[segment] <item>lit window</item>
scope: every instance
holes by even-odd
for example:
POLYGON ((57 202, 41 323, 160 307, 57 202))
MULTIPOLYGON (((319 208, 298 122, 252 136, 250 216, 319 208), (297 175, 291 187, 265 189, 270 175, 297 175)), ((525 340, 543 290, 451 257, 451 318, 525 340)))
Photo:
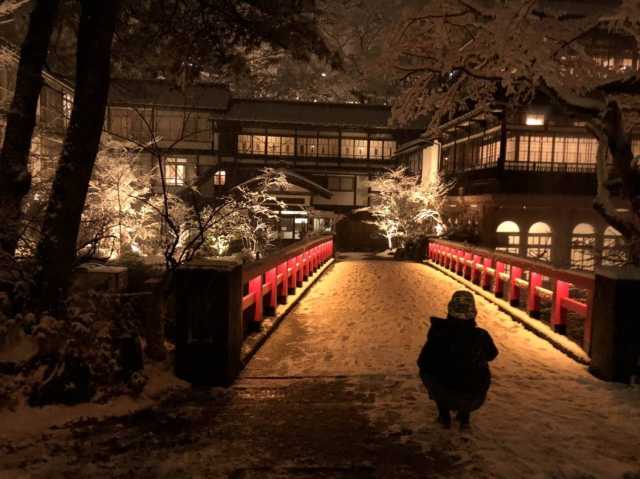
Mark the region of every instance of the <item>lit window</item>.
POLYGON ((252 154, 263 155, 266 153, 266 136, 262 135, 253 135, 252 138, 253 145, 252 150, 252 154))
POLYGON ((382 159, 383 155, 383 141, 379 140, 374 140, 370 141, 370 158, 373 159, 382 159))
POLYGON ((238 153, 245 154, 250 154, 252 151, 252 140, 251 135, 238 135, 238 153))
POLYGON ((526 125, 533 126, 540 126, 545 124, 545 116, 542 114, 527 114, 526 119, 526 125))
POLYGON ((367 158, 367 140, 355 140, 355 152, 354 156, 358 158, 367 158))
POLYGON ((298 149, 298 156, 304 156, 315 157, 318 151, 317 146, 318 139, 315 137, 298 137, 297 141, 298 149))
POLYGON ((626 264, 628 258, 624 239, 620 232, 610 226, 604 231, 602 258, 601 265, 608 266, 620 266, 626 264))
POLYGON ((387 159, 391 158, 395 153, 396 147, 396 142, 394 141, 385 141, 384 144, 384 158, 387 159))
POLYGON ((165 167, 164 171, 166 184, 176 186, 180 186, 185 184, 186 172, 186 168, 187 160, 184 158, 168 157, 165 162, 165 167))
POLYGON ((511 254, 518 255, 520 251, 520 228, 514 221, 505 221, 500 224, 496 230, 497 242, 496 251, 504 252, 511 254))
POLYGON ((226 171, 224 170, 219 170, 214 173, 213 181, 215 186, 221 186, 225 185, 226 181, 226 171))
POLYGON ((338 138, 318 138, 318 155, 322 157, 339 157, 338 138))
POLYGON ((528 236, 527 253, 527 257, 543 261, 551 261, 552 233, 551 228, 545 223, 541 222, 537 222, 532 225, 529 230, 528 236))
POLYGON ((595 241, 596 239, 594 227, 586 223, 579 223, 574 229, 572 233, 571 252, 571 266, 573 269, 586 270, 593 270, 595 263, 595 241))

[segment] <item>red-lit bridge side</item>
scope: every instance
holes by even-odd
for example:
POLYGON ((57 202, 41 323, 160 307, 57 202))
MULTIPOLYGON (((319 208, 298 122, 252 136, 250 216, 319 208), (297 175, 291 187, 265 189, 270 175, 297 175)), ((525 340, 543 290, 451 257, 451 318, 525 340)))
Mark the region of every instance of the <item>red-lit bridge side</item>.
POLYGON ((441 240, 436 240, 429 243, 428 257, 431 261, 474 283, 498 297, 506 299, 514 306, 518 306, 522 290, 527 290, 527 312, 533 318, 540 318, 540 300, 545 299, 552 301, 551 324, 555 331, 563 332, 566 330, 567 314, 570 310, 584 320, 584 333, 582 346, 585 352, 590 353, 591 337, 591 321, 595 282, 594 274, 585 273, 555 268, 545 263, 516 256, 441 240), (570 298, 569 293, 572 286, 587 292, 585 302, 570 298), (542 287, 544 277, 551 279, 552 289, 542 287))
POLYGON ((253 264, 244 269, 242 276, 244 294, 242 300, 242 313, 253 307, 250 318, 255 322, 261 322, 264 318, 266 305, 274 313, 277 304, 286 304, 289 296, 320 268, 327 261, 333 256, 333 238, 329 239, 324 237, 295 249, 288 249, 264 262, 253 264))

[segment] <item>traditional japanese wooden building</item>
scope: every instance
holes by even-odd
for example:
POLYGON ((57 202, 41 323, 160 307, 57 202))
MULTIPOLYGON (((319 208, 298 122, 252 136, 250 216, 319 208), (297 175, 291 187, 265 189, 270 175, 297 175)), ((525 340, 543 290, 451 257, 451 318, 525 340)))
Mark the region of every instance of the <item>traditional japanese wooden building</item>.
MULTIPOLYGON (((540 94, 528 107, 515 111, 500 107, 463 115, 441 126, 439 136, 423 135, 419 140, 398 146, 399 161, 426 180, 438 173, 456 184, 447 201, 445 214, 454 237, 515 254, 552 262, 555 266, 589 270, 600 264, 619 263, 623 255, 620 234, 606 223, 594 209, 593 202, 597 192, 597 165, 598 141, 581 123, 566 117, 540 94)), ((596 30, 580 39, 595 61, 606 67, 619 71, 640 69, 640 57, 638 47, 633 40, 619 33, 596 30)), ((561 4, 577 15, 587 13, 594 2, 546 1, 561 4)), ((632 135, 632 150, 640 156, 640 135, 632 135)), ((619 201, 615 205, 619 214, 628 213, 628 206, 619 201)))
POLYGON ((263 168, 274 168, 284 171, 293 187, 277 196, 289 206, 281 222, 282 236, 294 239, 309 227, 304 210, 313 209, 315 220, 330 219, 339 214, 345 214, 369 204, 369 180, 385 169, 398 165, 397 145, 419 137, 422 130, 418 128, 396 128, 389 126, 390 108, 386 106, 234 98, 225 87, 209 84, 195 85, 179 90, 162 81, 145 81, 115 80, 112 85, 105 130, 117 137, 134 140, 142 146, 142 164, 150 168, 162 166, 167 185, 176 192, 189 185, 196 185, 205 196, 211 196, 245 182, 256 176, 263 168))

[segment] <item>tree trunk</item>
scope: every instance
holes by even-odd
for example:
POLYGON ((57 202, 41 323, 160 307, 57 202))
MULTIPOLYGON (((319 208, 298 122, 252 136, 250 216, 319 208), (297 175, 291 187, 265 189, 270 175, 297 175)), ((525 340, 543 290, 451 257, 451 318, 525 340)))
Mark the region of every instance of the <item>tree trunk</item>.
POLYGON ((632 151, 630 138, 624 129, 622 113, 616 102, 610 102, 602 118, 598 124, 591 124, 590 130, 595 134, 599 141, 597 177, 598 175, 598 192, 594 205, 597 212, 624 237, 627 249, 628 260, 632 265, 640 266, 640 174, 633 166, 634 155, 632 151), (617 213, 611 199, 610 184, 613 180, 620 181, 622 197, 628 200, 630 204, 630 217, 617 213), (618 178, 609 178, 607 158, 608 151, 612 156, 614 165, 618 178))
POLYGON ((28 165, 32 136, 35 128, 38 100, 43 85, 42 72, 45 65, 56 15, 58 10, 59 0, 38 0, 31 14, 27 33, 21 49, 17 71, 15 91, 7 118, 5 136, 0 157, 0 219, 3 224, 0 240, 0 249, 10 256, 14 255, 19 235, 19 229, 22 201, 30 189, 31 181, 28 165))
POLYGON ((52 311, 60 311, 69 285, 75 258, 77 237, 90 179, 98 151, 104 121, 110 81, 111 48, 120 1, 116 0, 110 1, 85 0, 80 3, 82 7, 78 37, 76 75, 74 103, 60 161, 56 173, 45 217, 41 239, 37 249, 38 272, 36 279, 37 294, 40 308, 52 311))

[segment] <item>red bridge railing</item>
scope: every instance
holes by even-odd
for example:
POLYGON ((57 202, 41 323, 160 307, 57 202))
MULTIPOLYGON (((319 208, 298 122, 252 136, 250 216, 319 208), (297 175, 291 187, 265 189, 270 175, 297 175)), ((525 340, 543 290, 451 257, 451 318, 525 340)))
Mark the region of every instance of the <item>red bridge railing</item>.
POLYGON ((591 335, 591 319, 593 304, 595 279, 593 274, 555 268, 549 264, 516 256, 442 240, 430 241, 428 255, 430 260, 437 264, 474 283, 498 297, 508 300, 513 306, 519 306, 522 292, 527 291, 527 312, 532 318, 539 319, 541 299, 550 300, 552 304, 550 321, 553 329, 562 333, 566 333, 567 317, 568 312, 572 312, 584 320, 584 332, 582 346, 585 352, 590 353, 591 335), (570 298, 570 289, 573 287, 586 291, 586 299, 581 300, 570 298), (542 287, 545 276, 551 281, 552 289, 542 287))
POLYGON ((251 320, 258 323, 263 320, 266 306, 268 314, 273 314, 278 304, 286 304, 290 294, 292 294, 328 260, 333 256, 334 250, 333 236, 325 236, 319 238, 291 246, 263 260, 251 264, 243 269, 243 288, 245 292, 242 299, 242 309, 243 313, 252 308, 251 315, 251 320))

